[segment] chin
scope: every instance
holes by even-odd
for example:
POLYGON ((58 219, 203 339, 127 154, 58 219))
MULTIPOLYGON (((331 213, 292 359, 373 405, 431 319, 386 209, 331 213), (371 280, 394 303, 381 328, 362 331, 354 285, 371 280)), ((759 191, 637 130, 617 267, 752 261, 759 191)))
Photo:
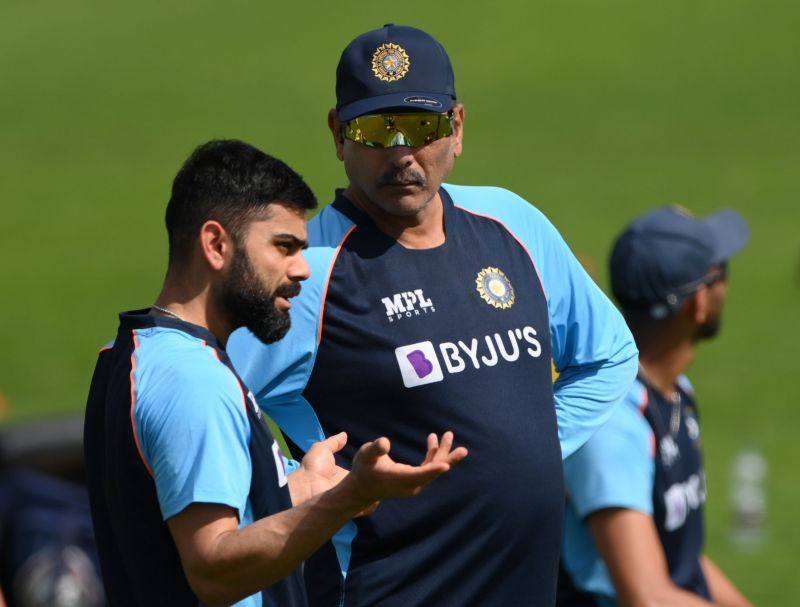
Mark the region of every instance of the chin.
POLYGON ((715 338, 719 332, 721 327, 720 319, 716 319, 699 326, 697 332, 696 337, 696 341, 715 338))
POLYGON ((427 197, 426 192, 403 195, 395 198, 387 200, 385 197, 380 206, 387 214, 400 217, 411 217, 416 215, 426 208, 431 201, 433 197, 427 197))
POLYGON ((286 313, 278 312, 281 317, 270 319, 270 322, 259 323, 252 326, 248 326, 248 329, 261 341, 268 344, 273 343, 283 338, 288 332, 291 326, 290 316, 286 313))

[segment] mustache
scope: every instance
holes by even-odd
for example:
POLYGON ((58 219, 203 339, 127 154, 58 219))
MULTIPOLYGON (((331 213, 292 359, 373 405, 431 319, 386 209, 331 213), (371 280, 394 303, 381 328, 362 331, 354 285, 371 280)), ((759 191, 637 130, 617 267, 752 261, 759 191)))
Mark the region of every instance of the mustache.
POLYGON ((385 172, 380 178, 379 185, 383 186, 392 185, 418 185, 423 187, 428 184, 423 174, 413 169, 391 169, 385 172))
POLYGON ((277 288, 274 294, 274 297, 278 297, 289 298, 295 297, 301 293, 301 287, 300 283, 290 283, 288 284, 282 285, 277 288))

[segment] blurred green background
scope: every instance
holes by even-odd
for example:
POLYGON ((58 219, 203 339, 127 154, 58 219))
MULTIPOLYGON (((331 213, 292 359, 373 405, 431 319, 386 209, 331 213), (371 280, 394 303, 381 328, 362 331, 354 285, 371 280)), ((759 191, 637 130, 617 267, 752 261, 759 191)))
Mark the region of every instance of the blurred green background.
POLYGON ((171 181, 181 162, 197 144, 214 137, 239 137, 282 158, 304 175, 324 204, 345 180, 326 127, 326 112, 334 103, 334 69, 343 46, 358 33, 391 22, 421 26, 441 40, 455 62, 457 91, 467 107, 465 150, 449 182, 506 186, 540 206, 607 286, 606 259, 610 241, 633 215, 663 203, 681 203, 701 215, 724 206, 744 213, 753 230, 751 245, 734 260, 724 331, 716 341, 703 345, 691 372, 702 406, 709 485, 709 553, 759 605, 795 605, 800 592, 797 461, 798 399, 788 387, 799 357, 800 243, 800 70, 800 4, 787 0, 685 1, 597 0, 433 3, 354 3, 136 2, 4 0, 0 5, 0 196, 4 231, 0 243, 0 389, 8 423, 82 409, 97 349, 115 334, 118 310, 149 306, 159 289, 165 268, 166 242, 162 219, 171 181), (767 539, 759 549, 740 551, 730 542, 729 473, 732 456, 745 444, 759 447, 769 461, 767 539))

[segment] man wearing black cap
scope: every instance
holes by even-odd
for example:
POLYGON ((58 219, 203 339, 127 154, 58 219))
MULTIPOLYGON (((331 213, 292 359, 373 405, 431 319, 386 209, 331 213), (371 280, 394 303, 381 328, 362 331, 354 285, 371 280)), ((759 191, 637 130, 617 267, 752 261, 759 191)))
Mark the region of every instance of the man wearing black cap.
POLYGON ((749 235, 746 223, 735 211, 723 210, 699 221, 678 207, 662 207, 637 219, 616 240, 610 262, 612 290, 635 337, 641 355, 638 377, 623 403, 601 429, 564 463, 568 497, 563 554, 565 588, 559 606, 665 605, 719 605, 740 607, 751 605, 703 552, 703 506, 706 496, 697 411, 692 388, 683 374, 693 359, 697 341, 716 335, 727 290, 726 274, 728 259, 745 245, 749 235))
POLYGON ((246 332, 233 334, 229 349, 235 365, 300 454, 314 441, 346 428, 350 442, 337 456, 341 466, 348 467, 360 437, 382 433, 392 438, 393 452, 402 462, 418 458, 417 437, 427 428, 451 427, 472 454, 458 472, 427 490, 416 504, 384 505, 375 515, 350 523, 304 566, 311 605, 381 606, 452 605, 553 605, 563 514, 562 454, 574 452, 609 415, 635 376, 637 351, 620 314, 585 273, 555 229, 537 209, 504 189, 443 184, 463 146, 464 108, 456 99, 452 65, 443 47, 427 33, 410 27, 388 25, 357 37, 344 50, 337 69, 337 104, 328 117, 337 156, 343 163, 350 183, 309 225, 311 277, 292 309, 293 328, 284 344, 266 347, 246 332), (553 390, 551 359, 561 374, 553 390))

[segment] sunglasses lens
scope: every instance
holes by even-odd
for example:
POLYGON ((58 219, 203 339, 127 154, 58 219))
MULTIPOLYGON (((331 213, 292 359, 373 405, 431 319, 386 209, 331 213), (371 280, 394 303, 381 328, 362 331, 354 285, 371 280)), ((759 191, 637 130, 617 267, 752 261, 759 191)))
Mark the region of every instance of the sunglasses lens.
POLYGON ((346 123, 344 135, 347 139, 372 147, 384 148, 398 146, 421 147, 453 133, 452 116, 448 113, 443 114, 427 113, 415 113, 413 114, 385 114, 361 116, 346 123))

